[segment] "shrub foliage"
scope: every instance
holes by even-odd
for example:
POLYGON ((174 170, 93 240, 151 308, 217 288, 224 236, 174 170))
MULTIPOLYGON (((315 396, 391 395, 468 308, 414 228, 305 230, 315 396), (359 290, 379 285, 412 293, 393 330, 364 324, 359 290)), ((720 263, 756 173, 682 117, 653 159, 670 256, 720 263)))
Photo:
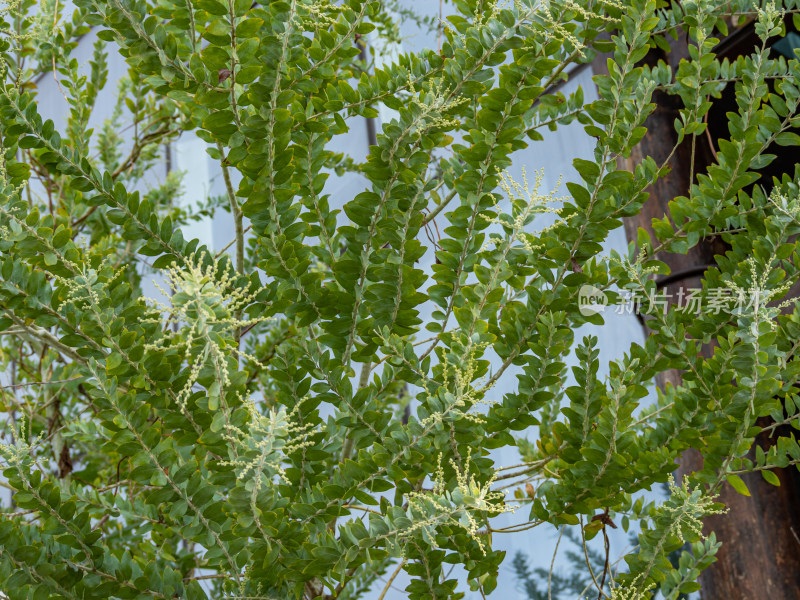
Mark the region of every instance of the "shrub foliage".
POLYGON ((797 277, 800 195, 795 173, 770 182, 758 178, 778 146, 797 144, 800 63, 770 54, 771 43, 785 34, 796 3, 754 5, 747 0, 574 0, 453 0, 455 14, 438 26, 440 47, 403 55, 385 68, 372 65, 369 45, 396 36, 398 15, 374 0, 76 0, 73 13, 57 1, 7 0, 0 12, 3 81, 0 85, 0 349, 4 371, 2 465, 13 502, 0 519, 0 587, 8 598, 358 598, 405 570, 411 600, 492 592, 503 553, 493 548, 499 535, 536 535, 535 525, 566 526, 591 539, 613 522, 642 529, 623 566, 605 566, 590 579, 615 599, 672 598, 696 588, 697 574, 711 563, 719 543, 701 533, 702 516, 722 510, 713 500, 725 481, 746 493, 738 474, 756 469, 776 483, 772 469, 800 462, 800 449, 792 436, 748 459, 758 417, 770 416, 773 430, 797 420, 799 312, 782 298, 797 277), (576 327, 603 319, 580 311, 579 290, 588 284, 616 299, 622 289, 651 296, 667 266, 653 259, 657 252, 683 253, 714 234, 730 248, 708 272, 699 299, 708 304, 722 291, 745 301, 730 309, 695 312, 643 302, 652 334, 601 373, 596 337, 575 338, 576 327), (705 136, 710 99, 734 88, 736 105, 713 164, 694 175, 691 191, 622 254, 599 254, 608 234, 641 210, 649 186, 668 170, 649 156, 627 171, 621 165, 645 134, 656 89, 675 97, 683 107, 674 125, 680 142, 705 136), (596 140, 592 160, 576 159, 566 199, 505 175, 514 155, 574 121, 596 140), (148 184, 163 146, 188 129, 197 133, 220 166, 228 193, 189 210, 179 202, 180 176, 148 184), (222 254, 184 237, 180 227, 219 209, 230 212, 237 236, 222 254), (395 110, 363 162, 333 149, 357 118, 377 118, 380 105, 395 110), (607 75, 594 76, 600 99, 586 103, 581 88, 566 95, 553 86, 601 52, 610 53, 607 75), (670 478, 679 455, 690 446, 702 450, 706 462, 658 504, 636 494, 670 478), (722 61, 714 54, 718 38, 751 22, 762 44, 739 61, 722 61), (60 130, 41 113, 36 83, 54 77, 69 109, 60 130), (690 39, 690 55, 673 71, 663 61, 648 67, 641 59, 683 35, 690 39), (364 191, 334 207, 326 180, 349 171, 364 177, 364 191), (130 68, 115 95, 106 90, 109 56, 118 52, 130 68), (683 370, 683 383, 647 397, 655 375, 670 369, 683 370), (88 122, 100 98, 116 97, 109 119, 92 131, 88 122), (73 55, 80 36, 98 35, 88 70, 73 55), (519 447, 521 465, 497 465, 491 449, 519 447), (519 525, 493 528, 494 517, 515 508, 519 525), (150 280, 158 282, 164 295, 146 298, 150 280), (700 347, 714 341, 713 357, 703 358, 700 347), (679 561, 666 557, 688 543, 679 561))

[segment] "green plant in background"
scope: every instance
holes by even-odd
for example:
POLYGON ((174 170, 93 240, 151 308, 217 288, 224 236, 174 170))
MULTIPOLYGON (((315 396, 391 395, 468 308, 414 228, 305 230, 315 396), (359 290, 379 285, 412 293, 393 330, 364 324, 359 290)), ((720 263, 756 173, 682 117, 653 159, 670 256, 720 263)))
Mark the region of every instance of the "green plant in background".
POLYGON ((436 48, 402 56, 386 69, 366 68, 360 46, 373 28, 393 36, 392 16, 379 1, 79 0, 68 19, 62 3, 13 0, 1 12, 3 81, 0 90, 0 287, 4 478, 13 495, 0 520, 0 587, 8 598, 358 598, 407 572, 409 599, 445 598, 493 591, 503 554, 492 547, 497 535, 535 535, 535 525, 576 526, 590 540, 613 519, 625 530, 636 520, 643 531, 621 567, 604 563, 593 584, 614 599, 671 598, 696 588, 697 573, 712 562, 718 543, 701 535, 699 520, 722 509, 713 500, 724 481, 745 492, 738 474, 756 469, 774 482, 770 469, 800 462, 800 448, 791 436, 749 461, 758 416, 796 425, 799 316, 794 303, 783 316, 765 300, 779 300, 797 278, 798 176, 753 185, 775 146, 797 144, 798 60, 770 59, 766 42, 785 33, 781 15, 796 4, 756 6, 745 0, 688 2, 566 0, 501 2, 457 0, 436 48), (700 313, 644 305, 653 331, 643 346, 632 346, 601 380, 595 338, 575 339, 575 327, 603 318, 580 312, 580 287, 655 293, 656 251, 684 252, 712 233, 731 246, 706 277, 703 299, 724 288, 753 300, 734 310, 700 313), (655 89, 680 97, 685 107, 676 125, 681 140, 704 134, 708 101, 727 86, 735 87, 737 106, 716 160, 690 189, 625 255, 600 256, 601 242, 642 206, 648 186, 666 172, 650 157, 626 172, 618 164, 643 137, 655 89), (172 206, 181 186, 176 175, 146 193, 141 184, 166 142, 193 129, 220 163, 236 233, 229 258, 184 238, 178 225, 200 216, 172 206), (557 209, 503 176, 515 152, 543 140, 542 132, 577 120, 596 141, 593 159, 573 161, 578 174, 557 209), (374 118, 381 103, 397 111, 362 164, 330 148, 357 117, 374 118), (755 20, 763 45, 742 61, 722 63, 713 53, 716 31, 726 31, 730 16, 755 20), (111 119, 95 132, 87 125, 105 81, 107 53, 120 52, 130 68, 111 119), (678 456, 690 446, 703 450, 705 464, 658 504, 634 500, 634 493, 668 480, 678 456), (608 74, 594 77, 601 99, 586 104, 581 89, 566 96, 551 87, 600 52, 611 52, 608 74), (55 76, 70 108, 63 132, 40 114, 35 81, 55 76), (639 61, 683 26, 694 43, 675 74, 663 62, 650 68, 639 61), (336 210, 325 186, 330 170, 362 172, 366 189, 336 210), (655 375, 671 368, 685 372, 682 386, 665 389, 651 407, 641 404, 655 375), (99 31, 91 68, 85 75, 71 53, 91 25, 99 31), (522 465, 496 465, 489 450, 518 446, 522 465), (165 299, 144 298, 143 277, 164 282, 165 299), (520 524, 498 528, 492 518, 514 507, 520 524), (556 223, 538 230, 533 216, 550 209, 556 223), (535 426, 540 433, 533 442, 512 435, 535 426), (573 354, 578 364, 571 384, 564 361, 573 354), (453 564, 463 567, 467 589, 451 576, 453 564), (714 357, 701 358, 698 348, 714 339, 714 357), (433 250, 437 259, 430 270, 420 261, 433 250), (431 251, 424 235, 442 232, 431 251), (690 543, 676 564, 666 557, 690 543))

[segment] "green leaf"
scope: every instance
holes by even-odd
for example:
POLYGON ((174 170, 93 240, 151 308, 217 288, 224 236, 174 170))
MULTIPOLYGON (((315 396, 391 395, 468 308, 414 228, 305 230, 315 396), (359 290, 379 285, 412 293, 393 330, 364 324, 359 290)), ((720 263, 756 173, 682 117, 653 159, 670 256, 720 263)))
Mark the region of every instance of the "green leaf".
POLYGON ((768 469, 762 469, 761 473, 764 479, 769 483, 775 486, 780 486, 780 481, 776 474, 772 471, 768 469))
POLYGON ((775 141, 778 145, 783 146, 796 146, 800 145, 800 136, 796 133, 787 131, 779 134, 775 137, 775 141))
POLYGON ((740 494, 745 496, 749 496, 751 495, 746 485, 739 475, 731 474, 726 477, 729 484, 740 494))

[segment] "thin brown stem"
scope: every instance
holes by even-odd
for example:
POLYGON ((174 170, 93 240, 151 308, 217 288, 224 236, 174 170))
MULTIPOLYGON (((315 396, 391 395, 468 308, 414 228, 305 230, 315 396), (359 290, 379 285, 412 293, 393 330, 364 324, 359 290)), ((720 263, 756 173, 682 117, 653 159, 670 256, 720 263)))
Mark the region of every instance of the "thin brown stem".
POLYGON ((383 600, 392 584, 394 580, 398 575, 406 563, 406 559, 403 559, 401 562, 389 578, 378 599, 379 600, 383 600))
POLYGON ((598 600, 602 600, 603 593, 603 589, 605 581, 609 568, 610 542, 607 533, 605 523, 602 528, 603 538, 604 536, 605 556, 604 569, 601 577, 600 584, 600 588, 598 596, 598 600))

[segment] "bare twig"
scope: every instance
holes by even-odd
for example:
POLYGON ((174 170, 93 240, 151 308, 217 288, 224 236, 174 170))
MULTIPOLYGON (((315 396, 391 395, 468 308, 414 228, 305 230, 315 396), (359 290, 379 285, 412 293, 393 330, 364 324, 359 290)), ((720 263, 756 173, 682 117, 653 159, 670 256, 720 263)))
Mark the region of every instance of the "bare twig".
POLYGON ((367 507, 355 505, 347 504, 342 504, 342 508, 354 510, 359 510, 377 515, 383 517, 384 515, 378 511, 367 507))
POLYGON ((548 575, 548 600, 552 600, 552 596, 551 592, 552 586, 552 575, 557 554, 559 545, 563 535, 566 526, 562 526, 560 530, 556 545, 553 554, 548 575))
POLYGON ((235 241, 236 245, 236 269, 241 275, 244 270, 244 240, 243 215, 237 199, 232 183, 227 162, 222 144, 218 142, 217 145, 220 155, 220 162, 227 194, 230 203, 232 216, 233 216, 236 237, 235 241))
POLYGON ((606 525, 604 523, 602 530, 603 535, 604 539, 605 553, 605 558, 604 567, 602 575, 600 582, 600 588, 598 596, 598 600, 602 600, 603 593, 603 589, 605 582, 606 577, 609 569, 609 562, 610 544, 606 529, 606 525))
POLYGON ((38 385, 51 385, 62 384, 85 379, 85 376, 77 376, 69 379, 52 381, 36 381, 10 385, 0 386, 0 390, 9 389, 15 389, 29 386, 38 385))
POLYGON ((456 190, 453 190, 438 204, 434 210, 433 210, 423 219, 422 226, 423 227, 432 221, 449 203, 456 195, 456 190))
POLYGON ((589 570, 589 573, 594 584, 598 590, 600 600, 605 595, 602 588, 595 575, 590 563, 586 541, 585 533, 583 527, 583 517, 581 514, 580 519, 580 527, 583 551, 585 559, 586 564, 589 570))
POLYGON ((799 545, 800 545, 800 539, 792 526, 790 526, 790 530, 793 536, 799 545))
MULTIPOLYGON (((215 259, 218 258, 233 245, 236 243, 238 238, 235 238, 232 240, 215 255, 215 259)), ((252 224, 243 229, 243 234, 249 232, 252 228, 252 224)))
POLYGON ((379 600, 383 600, 391 585, 406 563, 406 559, 403 559, 396 569, 392 574, 388 580, 378 599, 379 600))

